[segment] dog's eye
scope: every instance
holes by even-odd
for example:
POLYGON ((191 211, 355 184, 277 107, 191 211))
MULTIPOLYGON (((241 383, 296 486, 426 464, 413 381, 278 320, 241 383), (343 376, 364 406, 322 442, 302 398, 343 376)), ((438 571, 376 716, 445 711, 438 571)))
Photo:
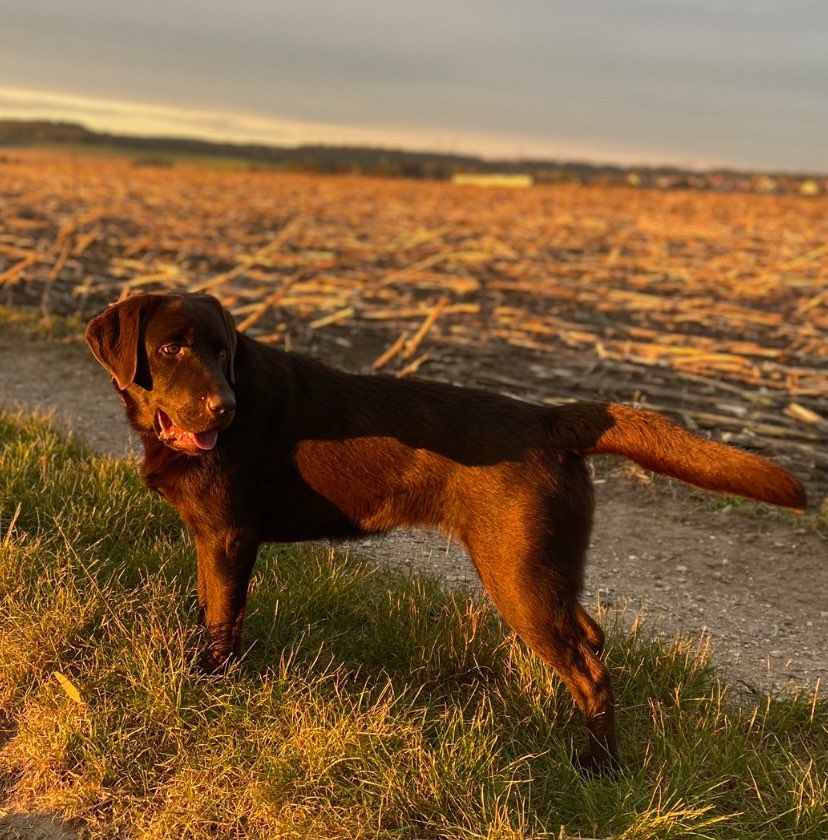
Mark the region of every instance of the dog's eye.
POLYGON ((175 356, 179 354, 181 350, 181 346, 175 343, 171 343, 161 347, 160 350, 164 355, 171 356, 175 356))
POLYGON ((221 348, 218 352, 218 356, 221 360, 226 358, 228 353, 227 348, 221 348))

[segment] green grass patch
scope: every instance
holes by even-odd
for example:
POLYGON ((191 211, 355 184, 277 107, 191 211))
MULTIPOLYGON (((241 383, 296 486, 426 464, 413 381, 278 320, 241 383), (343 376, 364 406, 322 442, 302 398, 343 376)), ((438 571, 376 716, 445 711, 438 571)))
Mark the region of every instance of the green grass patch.
POLYGON ((794 513, 785 509, 773 508, 755 501, 736 496, 711 497, 709 504, 713 505, 722 512, 731 512, 752 518, 766 517, 770 515, 794 526, 822 533, 828 532, 828 497, 812 501, 809 510, 803 514, 794 513))
POLYGON ((195 622, 193 545, 174 513, 140 485, 134 462, 95 457, 42 420, 0 414, 0 783, 5 804, 77 819, 85 838, 521 838, 571 836, 638 838, 815 838, 828 836, 828 703, 811 695, 764 697, 746 706, 715 677, 699 641, 660 642, 641 629, 610 628, 608 659, 619 699, 623 773, 611 781, 579 778, 569 760, 583 738, 578 717, 559 681, 507 633, 491 607, 465 593, 446 594, 432 581, 378 570, 333 552, 284 546, 262 549, 252 587, 244 659, 223 676, 203 676, 194 666, 203 640, 195 622))
POLYGON ((0 324, 22 333, 46 340, 64 341, 68 342, 81 341, 83 337, 86 321, 74 315, 45 314, 33 307, 9 307, 0 305, 0 324))

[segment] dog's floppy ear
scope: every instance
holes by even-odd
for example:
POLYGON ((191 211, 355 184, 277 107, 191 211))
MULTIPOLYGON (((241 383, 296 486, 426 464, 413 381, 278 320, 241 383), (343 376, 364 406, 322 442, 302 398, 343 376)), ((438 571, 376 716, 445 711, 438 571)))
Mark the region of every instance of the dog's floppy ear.
POLYGON ((136 295, 110 305, 107 309, 91 320, 86 329, 85 337, 96 359, 110 372, 119 390, 124 391, 135 379, 137 369, 141 321, 146 312, 157 303, 155 295, 136 295))
POLYGON ((230 384, 235 384, 235 355, 237 343, 237 329, 232 314, 215 298, 213 298, 220 310, 224 321, 228 337, 229 365, 229 380, 230 384))

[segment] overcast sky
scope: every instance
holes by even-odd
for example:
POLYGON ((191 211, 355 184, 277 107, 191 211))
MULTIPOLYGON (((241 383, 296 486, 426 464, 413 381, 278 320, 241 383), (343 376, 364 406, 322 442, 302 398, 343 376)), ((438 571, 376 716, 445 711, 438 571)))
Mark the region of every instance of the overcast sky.
POLYGON ((0 115, 70 117, 100 128, 286 142, 314 141, 383 143, 489 154, 578 157, 626 162, 644 161, 828 171, 828 0, 411 0, 174 0, 125 3, 117 0, 0 0, 0 115))

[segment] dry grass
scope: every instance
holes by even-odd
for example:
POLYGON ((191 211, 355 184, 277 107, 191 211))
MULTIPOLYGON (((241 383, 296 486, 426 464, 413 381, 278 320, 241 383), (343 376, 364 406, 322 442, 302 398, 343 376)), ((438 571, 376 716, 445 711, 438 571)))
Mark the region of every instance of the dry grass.
POLYGON ((141 838, 512 838, 584 836, 823 839, 828 831, 828 701, 804 695, 739 700, 711 672, 704 645, 687 639, 659 643, 638 626, 630 634, 611 626, 608 658, 621 704, 624 773, 612 781, 581 780, 569 761, 581 734, 570 700, 553 676, 508 635, 490 608, 463 593, 445 594, 432 582, 379 571, 335 554, 284 547, 263 550, 253 586, 245 659, 227 675, 206 678, 193 667, 200 642, 192 599, 192 547, 173 513, 140 486, 132 463, 93 457, 39 420, 0 414, 0 775, 6 807, 12 805, 76 819, 86 838, 141 838))

